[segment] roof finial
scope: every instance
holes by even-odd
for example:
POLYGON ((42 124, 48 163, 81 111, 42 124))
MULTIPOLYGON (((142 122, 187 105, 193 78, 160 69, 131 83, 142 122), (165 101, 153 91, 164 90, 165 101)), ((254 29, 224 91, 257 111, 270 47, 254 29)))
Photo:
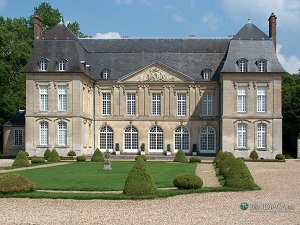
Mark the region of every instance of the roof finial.
POLYGON ((248 23, 252 23, 250 18, 251 18, 249 13, 248 22, 248 23))

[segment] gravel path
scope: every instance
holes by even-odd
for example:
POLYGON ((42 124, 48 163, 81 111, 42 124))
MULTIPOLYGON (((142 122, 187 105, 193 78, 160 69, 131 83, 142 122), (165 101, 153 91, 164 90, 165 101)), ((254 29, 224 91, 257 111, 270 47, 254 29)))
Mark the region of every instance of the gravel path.
POLYGON ((260 163, 252 162, 247 164, 257 184, 261 186, 262 190, 256 191, 212 193, 208 193, 185 195, 163 199, 130 201, 126 200, 119 201, 109 200, 58 200, 36 199, 0 199, 1 213, 0 220, 0 224, 110 224, 166 224, 170 225, 189 224, 290 224, 296 225, 300 223, 300 172, 300 160, 290 160, 285 163, 260 163), (249 205, 249 209, 244 211, 240 209, 240 204, 246 201, 249 205), (255 206, 257 210, 252 210, 255 206))
POLYGON ((198 164, 196 168, 196 175, 200 177, 203 181, 203 187, 215 187, 220 186, 219 182, 215 175, 215 171, 212 164, 198 164))

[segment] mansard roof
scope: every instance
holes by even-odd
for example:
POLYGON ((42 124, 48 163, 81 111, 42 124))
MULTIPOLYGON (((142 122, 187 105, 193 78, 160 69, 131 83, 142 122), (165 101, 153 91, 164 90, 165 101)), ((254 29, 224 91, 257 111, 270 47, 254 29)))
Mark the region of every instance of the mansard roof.
POLYGON ((235 36, 234 34, 233 40, 270 40, 270 37, 269 37, 256 26, 252 23, 249 21, 235 36))
POLYGON ((9 121, 4 124, 4 126, 25 126, 25 117, 26 111, 24 110, 19 110, 9 121))

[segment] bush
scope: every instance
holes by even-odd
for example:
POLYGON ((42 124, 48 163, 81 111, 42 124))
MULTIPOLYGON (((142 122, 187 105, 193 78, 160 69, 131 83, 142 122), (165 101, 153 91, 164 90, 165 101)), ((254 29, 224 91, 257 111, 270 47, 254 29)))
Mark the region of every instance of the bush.
POLYGON ((57 149, 53 149, 50 154, 47 160, 49 162, 60 162, 60 158, 56 150, 57 149))
POLYGON ((226 175, 225 186, 232 187, 241 188, 245 189, 252 190, 257 188, 257 186, 254 182, 254 180, 247 166, 243 160, 238 158, 235 161, 226 175))
POLYGON ((187 163, 188 161, 188 159, 187 159, 185 154, 181 148, 176 154, 173 161, 176 162, 187 163))
POLYGON ((199 157, 190 157, 189 161, 190 163, 194 163, 201 162, 201 158, 199 157))
POLYGON ((282 154, 277 154, 275 158, 275 159, 280 160, 285 160, 285 156, 282 154))
POLYGON ((46 159, 50 156, 51 152, 49 148, 48 147, 44 153, 44 156, 46 159))
POLYGON ((256 151, 254 149, 250 154, 249 158, 251 158, 253 160, 257 160, 259 157, 256 151))
POLYGON ((29 167, 30 165, 29 161, 24 151, 20 150, 17 155, 12 165, 13 166, 29 167))
POLYGON ((217 153, 217 154, 214 160, 214 164, 215 162, 217 164, 222 156, 224 152, 221 150, 217 153))
POLYGON ((148 161, 147 160, 146 156, 142 155, 139 155, 135 157, 135 161, 137 161, 138 158, 142 158, 144 161, 148 161))
POLYGON ((225 174, 225 172, 226 168, 230 168, 233 164, 234 163, 236 158, 234 156, 232 152, 224 152, 222 156, 220 162, 219 160, 218 165, 220 169, 220 174, 224 176, 225 174))
POLYGON ((21 192, 27 192, 34 191, 35 189, 35 184, 29 179, 21 175, 17 174, 4 174, 6 175, 0 176, 0 192, 4 194, 10 193, 21 192))
POLYGON ((70 151, 66 154, 69 156, 76 156, 76 155, 75 151, 70 151))
POLYGON ((41 157, 38 157, 34 156, 35 157, 32 157, 31 161, 32 165, 34 163, 45 163, 45 159, 41 157))
POLYGON ((91 161, 96 162, 104 162, 105 160, 100 150, 97 148, 94 152, 93 157, 92 155, 91 161))
POLYGON ((86 156, 82 155, 81 156, 77 156, 76 159, 78 162, 85 162, 86 160, 86 156))
POLYGON ((24 152, 27 157, 29 156, 29 153, 25 151, 24 152))
POLYGON ((180 174, 182 175, 177 175, 173 181, 174 186, 178 188, 179 189, 197 189, 202 187, 203 186, 203 182, 201 178, 193 174, 180 174))
POLYGON ((137 160, 134 165, 130 171, 125 184, 123 191, 124 194, 131 195, 146 195, 153 194, 157 191, 156 187, 155 182, 147 165, 143 158, 139 157, 138 156, 137 160))

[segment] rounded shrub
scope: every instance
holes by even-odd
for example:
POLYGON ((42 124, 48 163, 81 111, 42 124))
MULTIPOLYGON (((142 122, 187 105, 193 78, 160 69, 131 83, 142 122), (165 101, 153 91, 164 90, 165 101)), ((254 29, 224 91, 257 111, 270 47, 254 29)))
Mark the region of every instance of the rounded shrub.
POLYGON ((29 161, 24 151, 20 150, 17 155, 12 165, 13 166, 29 167, 30 165, 29 161))
POLYGON ((49 162, 60 162, 60 157, 57 152, 56 149, 53 149, 50 154, 47 160, 49 162))
POLYGON ((10 193, 21 192, 28 192, 36 190, 34 189, 36 188, 34 183, 29 179, 21 175, 17 174, 6 174, 2 176, 0 176, 0 193, 6 194, 10 193))
POLYGON ((203 186, 203 182, 202 179, 194 174, 180 174, 175 177, 173 181, 174 186, 178 188, 179 189, 197 189, 202 187, 203 186))
POLYGON ((96 162, 104 162, 105 160, 102 153, 101 152, 98 148, 94 151, 93 157, 92 155, 91 161, 96 162))
POLYGON ((66 154, 69 156, 76 156, 76 155, 75 151, 70 151, 66 154))
POLYGON ((31 162, 32 164, 37 163, 42 163, 40 164, 45 163, 45 159, 41 157, 38 157, 34 156, 33 158, 32 156, 31 162))
POLYGON ((201 158, 199 157, 190 157, 189 162, 192 163, 196 163, 201 162, 201 158))
POLYGON ((185 154, 181 148, 176 154, 173 161, 176 162, 186 163, 189 162, 185 154))
POLYGON ((24 152, 27 157, 29 156, 29 153, 25 151, 24 152))
POLYGON ((217 154, 214 160, 214 163, 217 163, 220 159, 224 152, 221 150, 217 153, 217 154))
POLYGON ((224 185, 229 187, 233 187, 251 190, 256 189, 257 185, 256 185, 252 176, 247 166, 243 160, 239 158, 237 158, 234 163, 231 167, 226 175, 225 183, 224 185))
POLYGON ((145 161, 147 161, 147 159, 145 155, 139 155, 135 157, 135 161, 137 161, 138 158, 141 158, 145 161))
POLYGON ((257 160, 259 157, 256 151, 254 149, 250 154, 249 158, 251 158, 253 160, 257 160))
POLYGON ((82 156, 77 156, 76 159, 78 162, 85 162, 86 160, 86 156, 84 155, 80 155, 82 156))
POLYGON ((129 195, 146 195, 153 194, 157 191, 156 187, 155 182, 152 176, 151 172, 143 158, 139 157, 138 156, 137 160, 134 165, 130 171, 124 186, 123 193, 129 195))
POLYGON ((220 169, 220 174, 225 175, 225 172, 226 168, 230 168, 233 164, 234 163, 236 158, 234 156, 232 152, 224 152, 223 157, 222 155, 222 160, 219 161, 218 165, 220 169))
POLYGON ((275 159, 284 161, 285 160, 285 156, 282 154, 277 154, 275 158, 275 159))
POLYGON ((47 159, 50 155, 51 154, 51 150, 48 148, 47 148, 44 153, 44 157, 47 159))

